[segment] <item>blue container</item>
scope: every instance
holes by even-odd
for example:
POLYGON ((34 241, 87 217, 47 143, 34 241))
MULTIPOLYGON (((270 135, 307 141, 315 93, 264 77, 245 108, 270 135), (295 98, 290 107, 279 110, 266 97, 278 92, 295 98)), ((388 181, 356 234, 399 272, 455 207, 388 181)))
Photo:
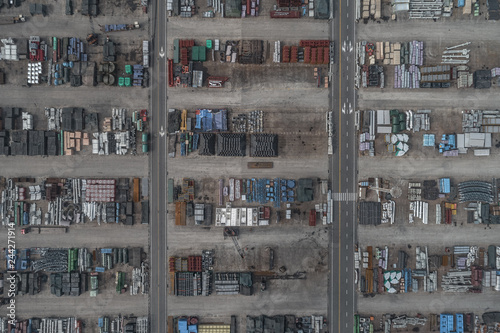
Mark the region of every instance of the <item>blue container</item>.
POLYGON ((294 180, 288 180, 287 186, 290 188, 294 188, 295 186, 296 185, 294 180))
POLYGON ((105 268, 103 267, 96 267, 95 270, 97 272, 105 272, 105 268))
POLYGON ((272 196, 270 199, 270 202, 273 202, 274 200, 274 198, 272 196))
POLYGON ((294 198, 292 197, 288 197, 288 202, 294 202, 294 198))
POLYGON ((289 190, 288 192, 288 196, 294 196, 294 191, 293 190, 289 190))
POLYGON ((285 197, 287 196, 287 193, 286 192, 282 192, 282 195, 280 196, 285 197))
POLYGON ((73 61, 70 61, 69 63, 69 67, 72 68, 73 68, 74 64, 73 61))
POLYGON ((59 84, 58 80, 54 80, 54 84, 55 86, 59 85, 59 84))
POLYGON ((60 76, 58 72, 55 72, 55 75, 54 75, 56 79, 59 78, 60 78, 60 76))

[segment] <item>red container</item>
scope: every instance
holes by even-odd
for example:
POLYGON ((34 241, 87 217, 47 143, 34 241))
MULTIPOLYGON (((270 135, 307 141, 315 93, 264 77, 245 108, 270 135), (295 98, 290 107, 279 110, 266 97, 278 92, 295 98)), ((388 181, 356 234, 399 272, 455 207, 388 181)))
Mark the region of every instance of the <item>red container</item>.
POLYGON ((309 47, 305 47, 304 50, 304 62, 307 63, 311 63, 311 48, 309 47))
POLYGON ((309 220, 309 226, 316 226, 316 211, 315 209, 311 209, 310 211, 309 220))
POLYGON ((283 47, 282 62, 286 63, 290 62, 290 48, 289 46, 285 46, 283 47))

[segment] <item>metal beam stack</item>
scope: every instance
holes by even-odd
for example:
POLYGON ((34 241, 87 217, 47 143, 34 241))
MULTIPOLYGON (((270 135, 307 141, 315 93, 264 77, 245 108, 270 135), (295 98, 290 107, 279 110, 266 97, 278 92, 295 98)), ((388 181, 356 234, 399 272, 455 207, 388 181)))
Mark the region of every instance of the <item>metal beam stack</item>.
POLYGON ((484 202, 493 203, 493 187, 491 183, 483 181, 467 181, 458 184, 459 198, 459 202, 461 203, 469 201, 477 201, 484 202))

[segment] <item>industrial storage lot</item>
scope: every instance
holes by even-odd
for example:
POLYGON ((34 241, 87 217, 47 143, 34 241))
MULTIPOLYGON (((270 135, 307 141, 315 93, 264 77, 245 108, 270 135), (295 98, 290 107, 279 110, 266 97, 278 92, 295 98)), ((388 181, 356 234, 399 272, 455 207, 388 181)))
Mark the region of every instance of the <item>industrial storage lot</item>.
MULTIPOLYGON (((452 16, 433 20, 408 19, 409 12, 397 13, 397 21, 389 19, 381 22, 360 22, 357 27, 358 41, 379 42, 391 41, 389 49, 382 45, 386 58, 399 50, 397 42, 423 41, 423 62, 412 60, 406 63, 406 70, 416 64, 423 77, 425 66, 443 66, 444 55, 463 49, 467 61, 450 63, 451 70, 434 82, 449 82, 450 88, 439 88, 433 83, 431 88, 422 88, 422 80, 418 77, 420 89, 396 88, 395 64, 383 64, 375 50, 376 63, 384 67, 385 85, 383 89, 376 87, 360 88, 357 106, 360 111, 359 134, 364 133, 360 142, 358 181, 358 213, 359 223, 355 264, 359 277, 356 287, 358 291, 358 314, 356 323, 359 330, 372 328, 395 332, 424 331, 449 331, 482 332, 488 326, 494 331, 495 323, 482 314, 498 311, 498 245, 497 232, 498 187, 496 182, 497 146, 500 139, 495 128, 487 127, 489 119, 468 123, 469 110, 490 110, 494 119, 497 112, 496 92, 498 81, 494 74, 484 82, 486 89, 476 80, 475 71, 484 70, 494 73, 497 66, 498 45, 494 43, 495 23, 484 20, 489 14, 485 3, 480 2, 478 16, 463 14, 461 8, 454 8, 452 16), (469 72, 474 80, 467 83, 470 87, 456 88, 467 81, 458 82, 455 68, 469 72), (484 198, 479 188, 468 191, 468 184, 486 185, 484 198), (375 119, 366 110, 388 110, 375 112, 375 119), (460 34, 453 33, 458 26, 463 30, 460 34), (392 118, 384 121, 384 111, 392 118), (375 123, 375 133, 368 128, 375 123), (455 276, 463 276, 458 284, 455 276)), ((392 15, 386 6, 385 15, 392 15)), ((396 53, 396 65, 401 60, 396 53)))

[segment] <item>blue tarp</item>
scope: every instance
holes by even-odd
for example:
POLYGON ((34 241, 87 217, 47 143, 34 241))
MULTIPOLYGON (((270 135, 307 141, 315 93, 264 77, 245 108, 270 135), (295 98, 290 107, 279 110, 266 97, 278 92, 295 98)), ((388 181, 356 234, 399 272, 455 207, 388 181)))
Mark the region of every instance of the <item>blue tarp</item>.
POLYGON ((227 127, 227 110, 216 110, 214 111, 206 109, 201 109, 196 116, 196 120, 195 129, 197 129, 206 132, 210 132, 215 130, 224 132, 228 130, 227 127))
POLYGON ((423 146, 426 147, 433 147, 435 144, 435 135, 433 134, 424 134, 423 139, 423 146))
POLYGON ((197 325, 189 325, 188 328, 189 333, 195 333, 199 332, 197 330, 197 325))
POLYGON ((179 333, 188 333, 188 329, 187 320, 185 319, 180 319, 178 322, 178 329, 179 333))
POLYGON ((465 0, 458 0, 458 7, 464 7, 465 3, 465 0))
POLYGON ((464 318, 463 314, 456 314, 456 333, 464 333, 464 318))
POLYGON ((450 178, 441 178, 439 181, 439 187, 440 193, 450 193, 450 178))

